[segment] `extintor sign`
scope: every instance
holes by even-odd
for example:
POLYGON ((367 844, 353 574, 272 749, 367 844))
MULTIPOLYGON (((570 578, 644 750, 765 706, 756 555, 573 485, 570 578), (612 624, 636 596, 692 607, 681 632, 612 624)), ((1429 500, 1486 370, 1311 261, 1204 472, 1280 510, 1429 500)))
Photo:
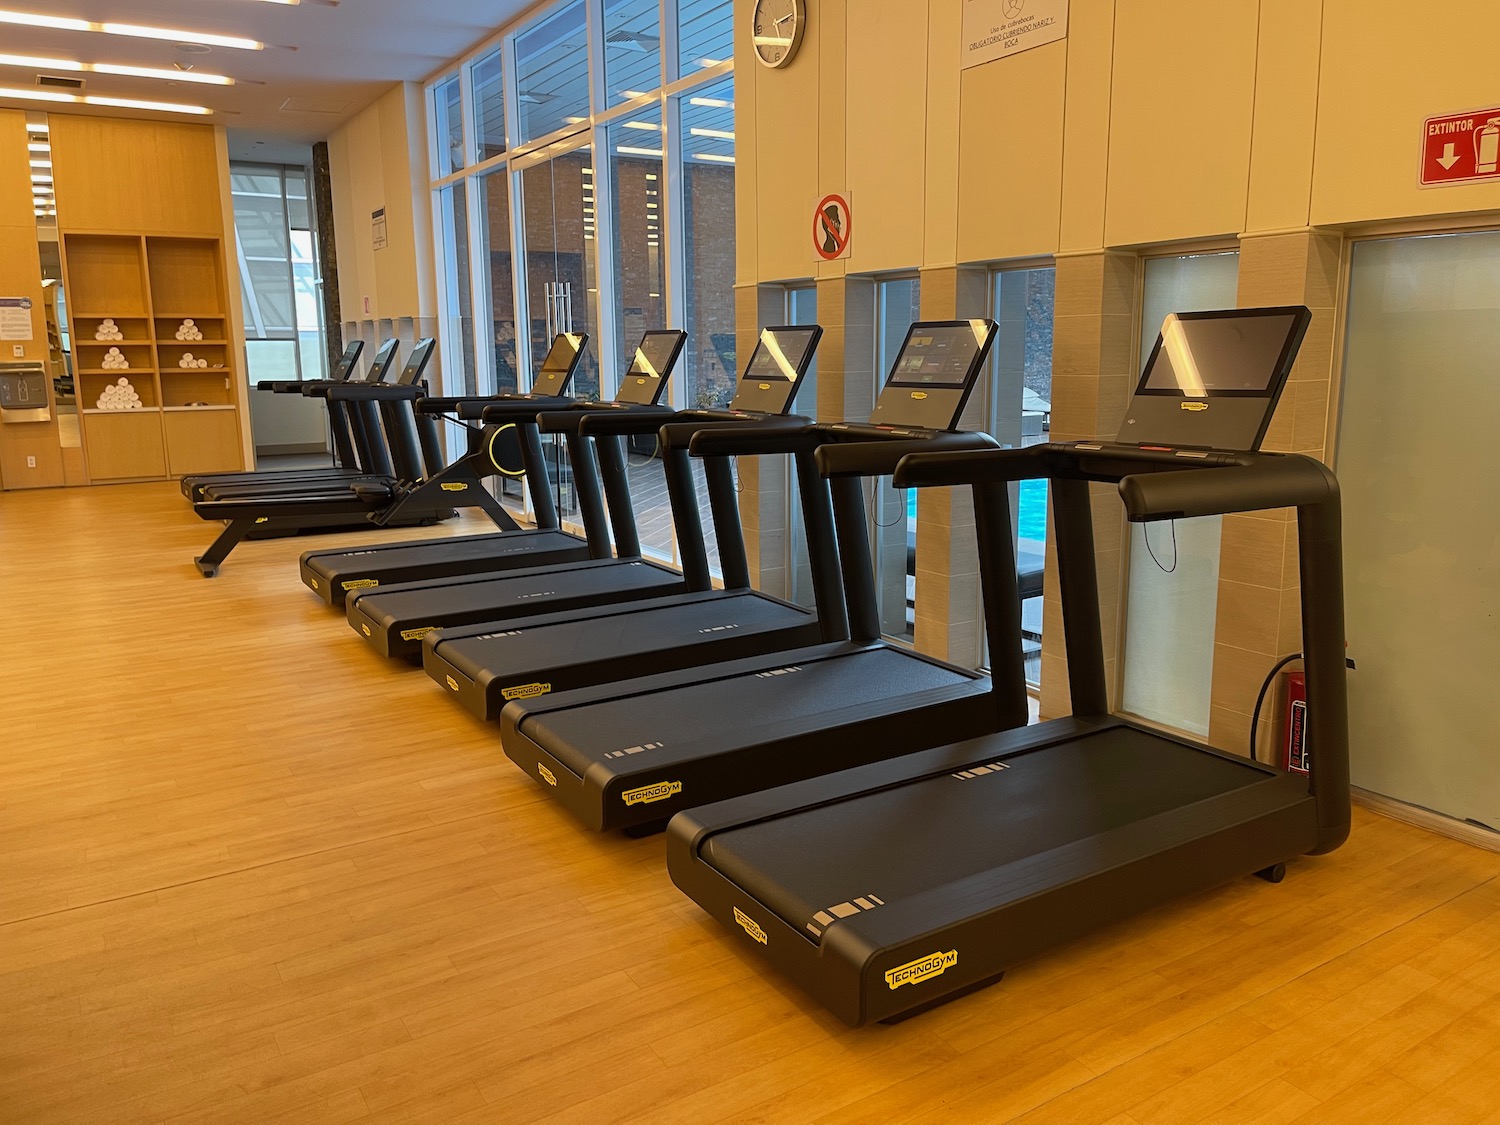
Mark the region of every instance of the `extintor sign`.
POLYGON ((1424 187, 1500 179, 1500 106, 1429 118, 1424 123, 1423 149, 1420 182, 1424 187))

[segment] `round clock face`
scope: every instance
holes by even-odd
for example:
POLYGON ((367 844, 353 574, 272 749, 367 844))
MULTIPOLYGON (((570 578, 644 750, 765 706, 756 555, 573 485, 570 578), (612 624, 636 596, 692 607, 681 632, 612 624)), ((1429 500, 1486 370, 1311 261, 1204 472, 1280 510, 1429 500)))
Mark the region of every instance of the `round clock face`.
POLYGON ((795 55, 801 42, 806 20, 804 0, 756 0, 753 11, 753 39, 756 55, 760 62, 767 67, 778 68, 787 65, 795 55))

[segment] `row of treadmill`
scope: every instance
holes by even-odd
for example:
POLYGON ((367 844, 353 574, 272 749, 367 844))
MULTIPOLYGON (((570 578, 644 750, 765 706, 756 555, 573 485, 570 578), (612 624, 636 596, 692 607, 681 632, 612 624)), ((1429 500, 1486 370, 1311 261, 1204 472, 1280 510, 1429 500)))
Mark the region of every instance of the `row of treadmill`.
MULTIPOLYGON (((1252 873, 1278 882, 1290 858, 1334 850, 1349 832, 1339 495, 1331 472, 1311 458, 1257 452, 1310 318, 1304 307, 1178 313, 1166 319, 1115 439, 1008 447, 957 426, 998 330, 991 320, 913 323, 867 421, 815 422, 792 409, 822 333, 815 325, 764 328, 727 409, 673 411, 661 403, 685 341, 681 331, 646 332, 612 403, 568 397, 586 338, 559 334, 528 393, 465 401, 324 387, 331 401, 384 403, 390 432, 445 414, 468 428, 462 485, 497 476, 524 476, 535 527, 496 517, 496 532, 303 554, 301 579, 383 657, 420 663, 447 696, 494 725, 503 752, 587 829, 642 834, 664 829, 671 880, 744 944, 850 1024, 900 1019, 993 982, 1011 965, 1077 935, 1157 904, 1252 873), (1296 774, 1110 713, 1096 579, 1091 490, 1109 485, 1132 522, 1296 508, 1311 774, 1296 774), (866 509, 870 482, 889 475, 897 488, 964 487, 972 496, 990 666, 987 675, 881 637, 866 509), (1018 482, 1047 480, 1072 716, 1029 726, 1013 513, 1018 482), (737 506, 735 457, 788 455, 800 501, 816 603, 809 609, 752 588, 737 506), (681 561, 680 571, 643 555, 630 496, 630 449, 661 458, 681 561), (561 527, 541 435, 559 435, 583 533, 561 527), (704 517, 715 531, 721 580, 713 580, 704 517), (694 464, 701 465, 707 512, 701 511, 694 464)), ((299 480, 286 476, 184 482, 188 494, 226 519, 335 520, 353 512, 366 478, 346 467, 299 480)), ((414 489, 384 480, 386 507, 414 489)))

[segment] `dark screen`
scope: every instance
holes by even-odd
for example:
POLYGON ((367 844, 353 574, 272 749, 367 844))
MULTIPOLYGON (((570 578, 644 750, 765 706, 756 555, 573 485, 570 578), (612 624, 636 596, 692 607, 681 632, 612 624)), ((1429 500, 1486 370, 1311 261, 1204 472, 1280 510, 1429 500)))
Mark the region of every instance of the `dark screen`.
POLYGON ((1219 393, 1262 393, 1268 391, 1278 375, 1280 358, 1297 323, 1296 313, 1269 315, 1228 315, 1202 318, 1172 314, 1167 316, 1139 388, 1144 391, 1198 397, 1219 393))
POLYGON ((897 358, 890 380, 891 384, 963 387, 971 366, 985 339, 986 321, 975 321, 976 326, 914 326, 897 358))
POLYGON ((792 381, 797 378, 817 333, 817 329, 809 327, 764 330, 746 369, 744 379, 759 381, 779 380, 792 381))
POLYGON ((566 374, 571 367, 580 350, 582 337, 572 334, 560 333, 555 338, 552 345, 542 363, 540 376, 560 376, 566 374))
POLYGON ((640 346, 636 349, 635 354, 628 371, 627 375, 661 378, 671 360, 679 336, 674 332, 652 333, 645 334, 640 346))

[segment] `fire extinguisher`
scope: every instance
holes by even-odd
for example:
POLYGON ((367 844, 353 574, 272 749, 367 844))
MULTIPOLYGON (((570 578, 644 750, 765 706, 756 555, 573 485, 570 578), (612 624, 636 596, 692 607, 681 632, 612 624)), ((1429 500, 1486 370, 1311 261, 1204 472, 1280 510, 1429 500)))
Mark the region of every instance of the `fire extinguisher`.
POLYGON ((1283 769, 1302 774, 1308 774, 1308 749, 1307 708, 1305 674, 1301 669, 1284 673, 1285 685, 1283 719, 1283 733, 1279 764, 1283 769))
POLYGON ((1476 168, 1476 174, 1494 174, 1500 166, 1500 117, 1488 119, 1486 125, 1474 133, 1476 168))

